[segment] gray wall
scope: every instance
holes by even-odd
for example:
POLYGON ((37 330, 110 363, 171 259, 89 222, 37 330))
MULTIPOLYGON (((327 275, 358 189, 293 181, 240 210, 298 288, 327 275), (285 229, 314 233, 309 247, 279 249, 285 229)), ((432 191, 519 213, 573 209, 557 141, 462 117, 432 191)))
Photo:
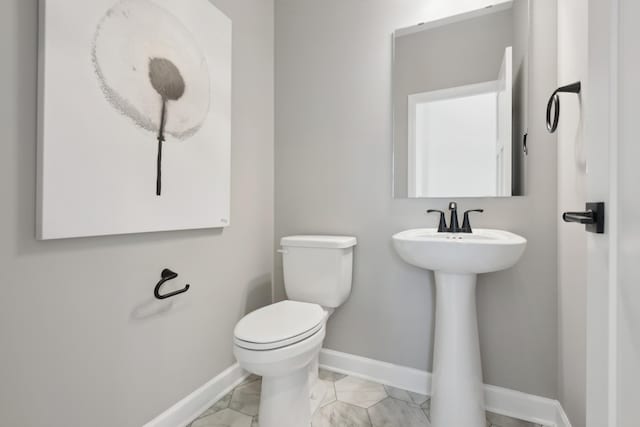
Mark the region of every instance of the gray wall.
MULTIPOLYGON (((430 273, 405 265, 391 247, 391 234, 404 229, 434 225, 437 218, 423 216, 425 208, 445 208, 447 200, 392 200, 391 55, 391 32, 433 18, 433 8, 441 15, 450 3, 403 0, 391 2, 384 0, 329 0, 321 2, 306 0, 276 0, 276 199, 276 238, 295 233, 333 233, 357 235, 353 289, 350 299, 338 309, 329 322, 325 347, 420 369, 431 369, 434 290, 430 273)), ((545 131, 544 116, 547 95, 555 88, 556 56, 556 16, 555 2, 537 0, 533 2, 533 30, 529 138, 528 196, 503 199, 464 199, 460 209, 483 207, 486 213, 474 219, 475 226, 504 228, 525 236, 530 243, 520 264, 510 270, 480 277, 478 288, 478 311, 485 382, 550 397, 556 396, 557 378, 556 197, 556 140, 545 131)), ((284 299, 281 258, 275 258, 275 299, 284 299)))
MULTIPOLYGON (((558 204, 556 217, 559 223, 558 230, 558 324, 559 336, 558 397, 574 427, 584 427, 586 423, 586 350, 587 296, 588 236, 583 227, 561 223, 561 213, 583 207, 587 199, 586 150, 582 117, 585 112, 580 98, 574 96, 562 98, 561 124, 558 128, 558 204)), ((558 2, 558 81, 560 85, 580 81, 585 82, 588 94, 587 70, 588 66, 588 10, 583 0, 564 0, 558 2)))
POLYGON ((159 233, 39 242, 34 239, 35 213, 37 0, 5 0, 0 3, 0 94, 0 127, 3 141, 0 145, 0 296, 0 426, 98 427, 139 427, 234 363, 231 341, 234 324, 246 312, 270 301, 271 286, 273 226, 273 5, 271 0, 214 0, 233 21, 232 226, 222 231, 216 230, 159 233), (188 294, 164 304, 153 299, 152 292, 162 267, 171 267, 180 273, 178 286, 188 281, 192 286, 188 294))
POLYGON ((408 95, 496 80, 504 57, 504 49, 513 44, 512 9, 486 15, 415 33, 394 37, 393 65, 394 147, 394 197, 407 197, 408 163, 408 110, 407 99, 408 95))

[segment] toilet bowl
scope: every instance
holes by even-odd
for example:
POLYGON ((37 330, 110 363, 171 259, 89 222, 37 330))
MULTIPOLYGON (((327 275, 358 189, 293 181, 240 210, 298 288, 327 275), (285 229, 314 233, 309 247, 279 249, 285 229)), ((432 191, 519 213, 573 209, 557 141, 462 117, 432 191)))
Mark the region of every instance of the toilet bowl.
POLYGON ((318 354, 325 336, 325 312, 318 304, 290 301, 283 301, 252 312, 239 322, 234 333, 234 354, 242 367, 249 372, 262 376, 261 402, 259 412, 260 425, 264 427, 296 427, 309 426, 311 421, 309 401, 309 367, 318 354))
POLYGON ((341 236, 291 236, 281 239, 285 288, 290 299, 269 305, 249 313, 238 322, 234 331, 234 354, 243 369, 263 377, 259 417, 261 427, 309 427, 311 423, 310 388, 317 377, 318 357, 326 332, 326 322, 333 310, 344 302, 350 293, 352 278, 353 248, 356 243, 355 237, 341 236))

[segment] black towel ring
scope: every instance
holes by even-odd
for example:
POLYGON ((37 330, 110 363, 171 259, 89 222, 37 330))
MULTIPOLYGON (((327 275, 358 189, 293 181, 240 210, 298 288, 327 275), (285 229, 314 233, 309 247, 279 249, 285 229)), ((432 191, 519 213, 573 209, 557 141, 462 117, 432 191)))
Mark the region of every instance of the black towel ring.
POLYGON ((166 268, 162 270, 161 275, 162 279, 156 284, 154 291, 154 296, 158 299, 165 299, 186 292, 190 287, 189 283, 182 289, 162 295, 159 292, 162 285, 166 282, 173 279, 177 278, 178 274, 166 268))
POLYGON ((559 93, 574 93, 579 94, 581 91, 581 82, 580 81, 564 86, 558 88, 554 91, 549 100, 547 105, 546 116, 546 123, 547 129, 550 133, 554 133, 556 130, 558 125, 560 113, 560 106, 559 93), (553 120, 551 120, 551 111, 553 107, 554 112, 553 116, 553 120))

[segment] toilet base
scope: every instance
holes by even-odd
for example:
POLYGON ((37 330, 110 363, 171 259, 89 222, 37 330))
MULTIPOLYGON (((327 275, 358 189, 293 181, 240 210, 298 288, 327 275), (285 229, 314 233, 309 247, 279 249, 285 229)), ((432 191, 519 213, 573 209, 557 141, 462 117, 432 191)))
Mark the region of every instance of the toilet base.
POLYGON ((315 356, 314 357, 309 367, 309 387, 312 391, 318 382, 319 378, 319 354, 315 356))
MULTIPOLYGON (((310 384, 323 385, 317 380, 318 368, 318 357, 325 335, 325 328, 323 324, 319 331, 299 342, 283 347, 267 350, 258 350, 250 349, 234 344, 234 353, 241 367, 247 371, 262 377, 261 399, 259 411, 259 422, 261 427, 311 427, 311 414, 310 384)), ((321 402, 324 397, 322 390, 315 390, 316 404, 321 402)))
POLYGON ((262 378, 261 402, 259 412, 260 427, 309 427, 311 423, 311 411, 309 399, 310 392, 309 385, 309 367, 305 366, 286 375, 262 378))

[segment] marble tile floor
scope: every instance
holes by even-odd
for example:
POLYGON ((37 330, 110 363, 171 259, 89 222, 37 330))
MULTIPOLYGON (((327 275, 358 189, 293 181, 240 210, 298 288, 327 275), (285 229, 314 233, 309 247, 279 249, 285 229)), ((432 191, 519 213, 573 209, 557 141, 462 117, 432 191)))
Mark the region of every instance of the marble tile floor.
MULTIPOLYGON (((312 412, 312 427, 430 427, 430 399, 426 396, 379 384, 369 381, 320 369, 320 379, 312 391, 310 401, 312 412)), ((252 374, 233 390, 213 405, 188 426, 191 427, 259 427, 258 412, 260 397, 261 378, 252 374)), ((543 427, 539 425, 487 412, 487 427, 543 427)))

